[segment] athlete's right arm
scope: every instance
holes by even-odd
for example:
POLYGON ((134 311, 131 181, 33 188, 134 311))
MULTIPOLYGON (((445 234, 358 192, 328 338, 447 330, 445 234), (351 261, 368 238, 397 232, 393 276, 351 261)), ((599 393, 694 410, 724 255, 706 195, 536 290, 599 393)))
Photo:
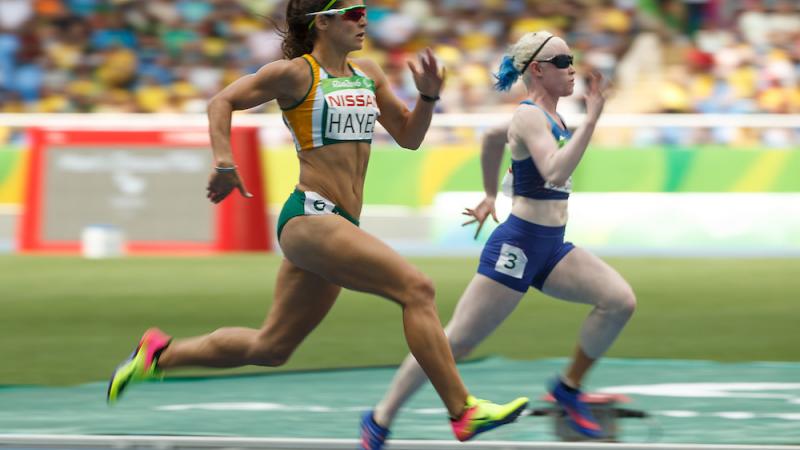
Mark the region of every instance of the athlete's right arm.
POLYGON ((483 135, 481 149, 481 164, 484 190, 487 197, 496 198, 497 195, 500 167, 505 148, 508 141, 508 132, 510 123, 504 123, 504 124, 491 128, 483 135))
POLYGON ((478 222, 475 234, 476 239, 487 217, 491 215, 495 222, 499 222, 496 215, 495 204, 497 195, 500 166, 506 143, 508 142, 508 135, 509 123, 491 128, 484 133, 481 144, 481 164, 485 197, 474 209, 466 208, 461 214, 473 218, 461 224, 463 226, 478 222))
MULTIPOLYGON (((266 65, 253 74, 247 75, 233 82, 210 100, 207 109, 211 144, 216 167, 223 168, 235 168, 230 142, 232 111, 249 109, 275 99, 287 103, 291 103, 300 98, 311 83, 307 64, 299 59, 289 61, 281 60, 266 65)), ((207 197, 214 203, 218 203, 225 199, 233 189, 237 189, 245 197, 252 197, 245 187, 236 170, 216 170, 211 173, 207 190, 207 197)))
POLYGON ((233 111, 249 109, 275 99, 284 100, 290 102, 299 98, 310 83, 308 66, 304 61, 297 60, 279 60, 261 67, 257 72, 242 77, 230 84, 211 99, 207 108, 211 143, 214 154, 215 161, 218 167, 230 167, 234 166, 230 145, 230 130, 233 111))

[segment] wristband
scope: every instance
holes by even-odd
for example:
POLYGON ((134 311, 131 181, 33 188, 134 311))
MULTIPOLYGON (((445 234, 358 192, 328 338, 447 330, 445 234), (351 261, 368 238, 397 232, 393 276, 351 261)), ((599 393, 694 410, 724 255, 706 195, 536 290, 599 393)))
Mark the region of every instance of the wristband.
POLYGON ((439 100, 440 96, 438 95, 434 97, 430 96, 427 95, 420 92, 419 94, 421 99, 426 102, 433 103, 439 100))
POLYGON ((217 173, 229 173, 234 172, 237 170, 237 166, 227 167, 223 167, 217 166, 214 168, 217 173))

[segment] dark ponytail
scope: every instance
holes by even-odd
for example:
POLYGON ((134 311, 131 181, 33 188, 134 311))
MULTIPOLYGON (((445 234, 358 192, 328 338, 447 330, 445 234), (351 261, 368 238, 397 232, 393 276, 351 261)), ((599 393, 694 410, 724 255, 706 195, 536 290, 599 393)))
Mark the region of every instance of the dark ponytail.
MULTIPOLYGON (((317 31, 315 27, 309 29, 309 25, 315 16, 307 16, 308 13, 320 11, 329 3, 329 0, 290 0, 287 5, 286 12, 286 19, 287 29, 278 31, 283 38, 282 48, 285 59, 292 59, 303 55, 309 53, 313 50, 314 42, 317 36, 317 31)), ((330 7, 335 7, 335 4, 330 7)))

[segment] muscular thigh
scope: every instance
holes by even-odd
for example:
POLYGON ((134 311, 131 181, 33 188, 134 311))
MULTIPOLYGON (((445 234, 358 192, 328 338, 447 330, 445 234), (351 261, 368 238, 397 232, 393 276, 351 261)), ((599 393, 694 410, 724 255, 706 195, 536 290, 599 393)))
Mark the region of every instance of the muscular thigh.
POLYGON ((546 294, 564 300, 589 304, 596 304, 600 301, 611 298, 618 298, 630 290, 630 286, 617 271, 598 257, 583 248, 575 247, 557 264, 545 281, 542 291, 546 294))
POLYGON ((421 276, 418 270, 390 247, 346 220, 335 215, 297 217, 288 222, 284 229, 280 243, 286 257, 296 265, 323 278, 329 282, 350 289, 372 293, 397 300, 404 288, 421 276))

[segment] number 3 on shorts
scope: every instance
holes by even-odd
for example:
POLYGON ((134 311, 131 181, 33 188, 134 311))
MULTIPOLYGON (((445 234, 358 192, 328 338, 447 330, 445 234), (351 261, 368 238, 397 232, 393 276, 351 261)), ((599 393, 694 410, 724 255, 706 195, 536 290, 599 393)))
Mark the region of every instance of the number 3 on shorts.
POLYGON ((501 248, 499 257, 495 267, 496 271, 518 279, 522 279, 526 265, 528 260, 523 250, 517 247, 504 243, 501 248))

